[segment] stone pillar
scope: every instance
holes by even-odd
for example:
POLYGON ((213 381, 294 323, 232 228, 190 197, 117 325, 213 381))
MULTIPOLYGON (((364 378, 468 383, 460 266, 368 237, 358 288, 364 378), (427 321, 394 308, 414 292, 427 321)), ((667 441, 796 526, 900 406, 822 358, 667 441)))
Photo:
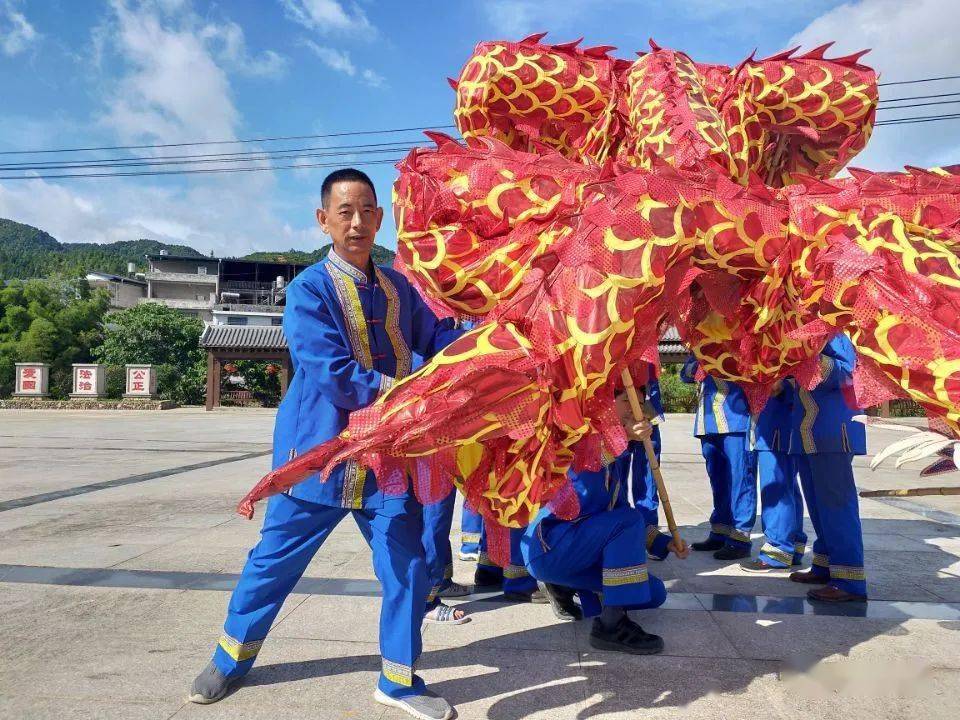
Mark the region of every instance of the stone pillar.
POLYGON ((49 365, 44 363, 15 363, 16 371, 16 381, 14 397, 48 397, 49 365))
POLYGON ((126 391, 123 397, 132 398, 156 398, 157 382, 156 368, 148 364, 126 364, 126 391))
POLYGON ((103 398, 106 394, 106 367, 98 364, 73 364, 73 390, 69 397, 74 398, 103 398))

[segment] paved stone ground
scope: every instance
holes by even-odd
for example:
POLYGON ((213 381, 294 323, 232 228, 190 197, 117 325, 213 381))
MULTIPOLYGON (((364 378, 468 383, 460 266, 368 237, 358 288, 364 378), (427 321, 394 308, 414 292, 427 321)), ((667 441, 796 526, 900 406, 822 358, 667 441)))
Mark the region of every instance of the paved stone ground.
MULTIPOLYGON (((356 528, 348 520, 334 533, 284 607, 245 687, 215 706, 185 704, 186 687, 210 656, 232 586, 259 528, 231 513, 236 501, 268 467, 272 412, 252 410, 206 412, 186 409, 161 413, 0 411, 0 718, 33 718, 399 718, 405 716, 374 704, 370 697, 379 667, 376 626, 379 602, 369 555, 356 528)), ((585 624, 557 624, 547 607, 506 605, 493 596, 466 600, 473 621, 457 628, 426 628, 421 674, 468 719, 685 717, 804 718, 954 718, 960 688, 960 499, 922 498, 911 501, 862 501, 871 599, 867 610, 816 608, 802 599, 804 588, 778 578, 751 576, 702 556, 654 565, 672 592, 665 608, 639 614, 643 626, 666 637, 666 652, 658 657, 636 658, 591 650, 585 624)), ((711 498, 689 416, 671 416, 665 427, 665 470, 678 519, 688 540, 702 537, 711 498)), ((858 482, 868 488, 908 486, 918 481, 915 468, 871 473, 862 457, 856 461, 858 482)), ((870 448, 881 448, 894 434, 870 431, 870 448)), ((472 567, 458 562, 455 577, 469 583, 472 567)))

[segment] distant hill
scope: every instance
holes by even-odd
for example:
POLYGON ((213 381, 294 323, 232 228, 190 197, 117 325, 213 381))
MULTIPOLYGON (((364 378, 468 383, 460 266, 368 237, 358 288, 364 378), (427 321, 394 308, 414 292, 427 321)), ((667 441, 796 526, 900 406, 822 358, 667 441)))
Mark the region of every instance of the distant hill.
MULTIPOLYGON (((263 262, 272 262, 306 264, 312 264, 324 258, 331 248, 331 244, 326 244, 317 250, 310 252, 292 249, 287 251, 271 252, 267 251, 251 253, 241 258, 247 260, 255 260, 263 262)), ((395 256, 395 252, 379 245, 374 245, 372 256, 374 263, 380 265, 392 265, 395 256)))
MULTIPOLYGON (((0 280, 36 278, 57 275, 72 277, 82 276, 92 270, 125 275, 128 262, 134 262, 140 272, 145 269, 144 254, 158 254, 164 249, 171 255, 204 257, 204 254, 188 246, 169 244, 153 240, 143 239, 102 244, 88 243, 62 243, 44 231, 32 226, 0 218, 0 280)), ((281 252, 256 252, 239 258, 257 261, 311 264, 326 256, 330 244, 310 252, 293 249, 281 252)), ((394 251, 376 245, 372 255, 377 264, 393 264, 394 251)))
POLYGON ((186 246, 168 244, 153 240, 144 239, 103 244, 87 243, 61 243, 47 233, 32 226, 0 218, 0 280, 48 277, 52 275, 81 276, 92 270, 118 274, 125 274, 128 262, 134 262, 140 270, 144 269, 144 254, 166 250, 171 254, 203 257, 202 253, 186 246))

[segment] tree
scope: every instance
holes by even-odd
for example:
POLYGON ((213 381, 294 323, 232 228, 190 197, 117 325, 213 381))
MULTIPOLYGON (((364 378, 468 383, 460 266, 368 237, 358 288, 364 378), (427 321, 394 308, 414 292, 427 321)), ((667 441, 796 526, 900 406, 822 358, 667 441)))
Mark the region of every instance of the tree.
POLYGON ((92 292, 85 281, 64 282, 60 281, 33 280, 28 282, 14 281, 0 292, 0 396, 10 395, 15 385, 15 362, 44 362, 50 365, 50 393, 55 398, 65 398, 72 390, 72 364, 92 361, 92 347, 101 344, 103 333, 103 319, 109 306, 109 297, 102 291, 92 292))
POLYGON ((174 309, 155 303, 145 303, 110 315, 103 342, 94 352, 99 361, 111 366, 140 363, 158 365, 158 391, 161 397, 183 404, 201 404, 204 399, 206 376, 205 354, 198 344, 204 325, 198 318, 187 316, 174 309))

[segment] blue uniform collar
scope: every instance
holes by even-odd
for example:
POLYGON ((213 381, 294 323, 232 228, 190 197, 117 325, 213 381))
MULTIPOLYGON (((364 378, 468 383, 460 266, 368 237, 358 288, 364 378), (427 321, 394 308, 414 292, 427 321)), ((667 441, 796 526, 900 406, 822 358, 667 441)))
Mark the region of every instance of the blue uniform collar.
POLYGON ((331 246, 326 259, 339 270, 353 278, 356 282, 364 283, 368 282, 368 278, 366 274, 339 256, 331 246))

